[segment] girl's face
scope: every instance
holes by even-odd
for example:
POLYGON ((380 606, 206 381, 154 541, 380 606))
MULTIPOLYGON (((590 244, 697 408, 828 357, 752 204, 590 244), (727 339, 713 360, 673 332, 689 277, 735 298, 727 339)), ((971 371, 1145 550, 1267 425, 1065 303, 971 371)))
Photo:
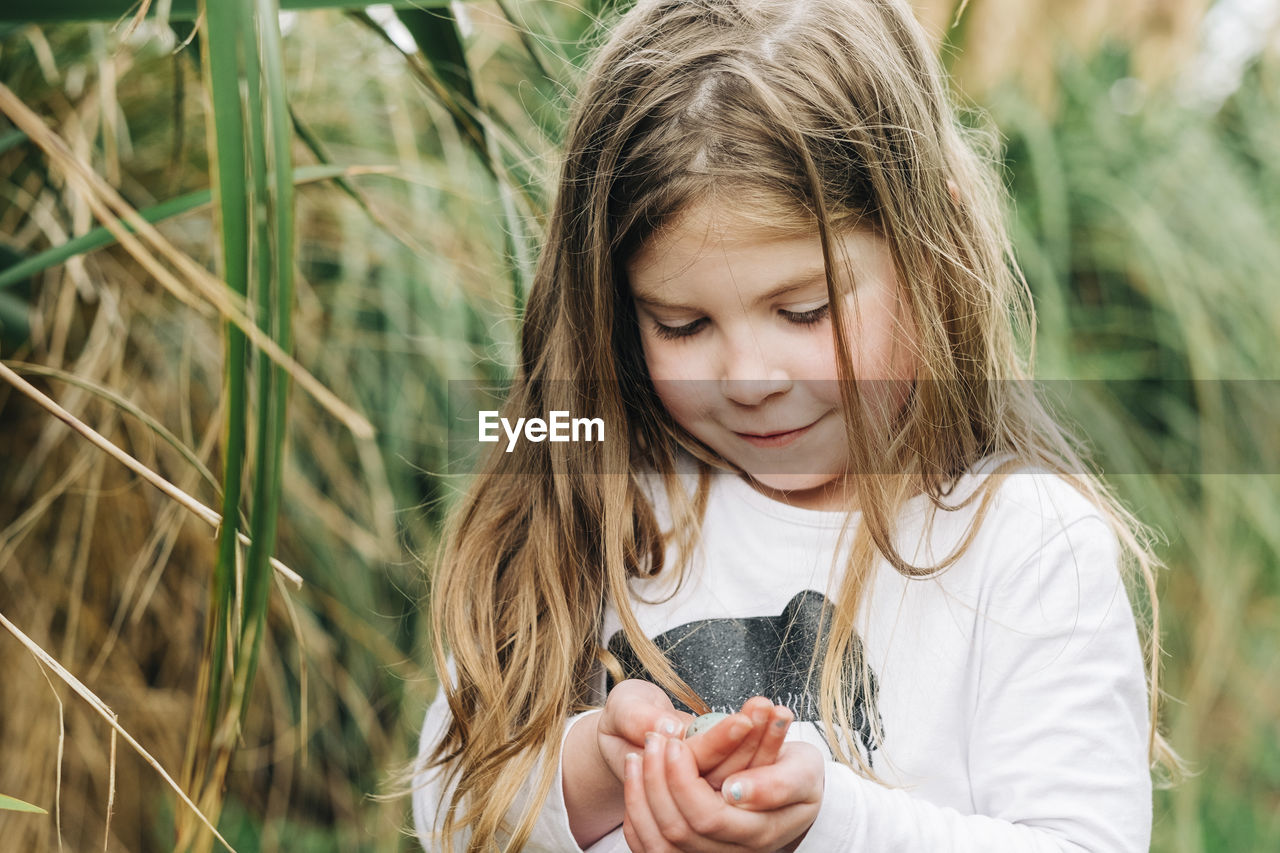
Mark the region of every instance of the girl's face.
MULTIPOLYGON (((846 473, 847 447, 839 389, 835 346, 819 236, 798 236, 750 224, 705 204, 695 206, 673 227, 648 242, 626 265, 647 366, 659 398, 674 420, 696 438, 748 473, 756 489, 786 503, 816 509, 846 508, 856 497, 846 473)), ((841 267, 839 246, 833 245, 847 323, 844 329, 861 398, 885 419, 897 415, 906 401, 916 370, 915 327, 906 309, 886 240, 868 230, 836 235, 853 270, 852 282, 841 267)))

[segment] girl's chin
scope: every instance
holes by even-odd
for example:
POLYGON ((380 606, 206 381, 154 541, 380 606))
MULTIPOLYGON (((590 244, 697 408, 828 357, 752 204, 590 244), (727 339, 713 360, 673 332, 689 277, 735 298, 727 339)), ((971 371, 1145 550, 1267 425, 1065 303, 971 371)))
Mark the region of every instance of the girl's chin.
POLYGON ((823 510, 840 510, 853 507, 853 501, 842 478, 835 474, 794 474, 760 473, 748 471, 751 483, 756 490, 775 500, 795 506, 823 510))

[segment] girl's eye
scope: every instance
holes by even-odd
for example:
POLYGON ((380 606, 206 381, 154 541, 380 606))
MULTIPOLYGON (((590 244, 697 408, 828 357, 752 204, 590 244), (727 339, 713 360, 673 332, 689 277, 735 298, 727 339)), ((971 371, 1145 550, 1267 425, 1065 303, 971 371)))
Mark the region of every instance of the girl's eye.
POLYGON ((811 325, 817 323, 828 317, 830 305, 829 302, 809 310, 801 312, 781 311, 780 313, 788 319, 789 321, 799 325, 811 325))
POLYGON ((693 335, 700 330, 705 321, 705 318, 701 318, 690 323, 676 327, 667 326, 655 321, 654 326, 654 331, 657 336, 664 339, 671 340, 683 338, 693 335))
MULTIPOLYGON (((673 327, 654 322, 654 332, 660 339, 673 340, 689 337, 700 331, 706 322, 706 318, 701 318, 690 323, 680 326, 673 327)), ((790 322, 797 325, 813 325, 825 319, 829 313, 829 302, 811 309, 799 312, 780 310, 780 314, 790 322)))

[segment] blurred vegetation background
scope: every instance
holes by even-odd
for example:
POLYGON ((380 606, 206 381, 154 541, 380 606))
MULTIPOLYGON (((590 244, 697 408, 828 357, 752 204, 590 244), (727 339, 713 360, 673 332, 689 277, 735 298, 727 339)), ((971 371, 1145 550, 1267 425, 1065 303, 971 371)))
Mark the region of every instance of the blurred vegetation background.
MULTIPOLYGON (((215 849, 174 790, 109 724, 112 719, 152 755, 239 851, 412 851, 407 798, 393 796, 433 690, 421 604, 440 522, 461 485, 445 460, 449 380, 502 378, 513 361, 519 314, 552 184, 557 142, 595 19, 616 4, 502 0, 370 7, 299 0, 227 0, 196 24, 191 0, 142 3, 45 0, 42 7, 0 10, 0 363, 11 371, 0 389, 0 792, 47 809, 48 816, 0 809, 4 849, 215 849), (235 522, 215 529, 58 419, 11 375, 117 445, 129 458, 235 522), (158 223, 139 243, 114 221, 128 205, 158 223), (270 338, 297 361, 271 356, 270 338)), ((1280 850, 1280 552, 1274 343, 1280 336, 1280 6, 1269 0, 1175 0, 1117 5, 1099 0, 917 0, 963 102, 1001 129, 1017 249, 1040 311, 1037 376, 1142 381, 1118 386, 1082 382, 1069 403, 1094 426, 1088 437, 1130 507, 1166 536, 1160 591, 1168 733, 1199 774, 1156 797, 1155 851, 1280 850), (1190 446, 1198 455, 1188 467, 1161 467, 1190 446)))

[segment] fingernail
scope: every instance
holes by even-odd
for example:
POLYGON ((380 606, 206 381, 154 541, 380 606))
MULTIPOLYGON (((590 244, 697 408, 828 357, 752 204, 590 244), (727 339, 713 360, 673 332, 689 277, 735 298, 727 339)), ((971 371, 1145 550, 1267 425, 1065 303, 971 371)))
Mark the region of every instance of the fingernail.
POLYGON ((680 741, 673 739, 667 741, 666 754, 667 761, 677 761, 680 757, 680 741))
POLYGON ((735 781, 724 789, 727 794, 726 799, 733 804, 737 804, 741 802, 745 795, 746 791, 743 783, 735 781))
POLYGON ((747 721, 739 719, 734 721, 730 728, 728 733, 731 739, 736 739, 745 736, 751 726, 747 721))
POLYGON ((784 719, 777 720, 774 724, 777 729, 782 730, 788 728, 790 721, 784 718, 784 719))
POLYGON ((655 753, 659 750, 659 735, 654 732, 648 732, 645 736, 645 746, 646 752, 655 753))
POLYGON ((624 775, 628 777, 635 777, 638 768, 640 759, 639 754, 633 753, 629 753, 625 755, 624 764, 624 775))
POLYGON ((661 722, 660 729, 663 733, 669 736, 675 736, 679 731, 679 724, 671 718, 664 718, 661 722))
POLYGON ((769 715, 769 711, 763 710, 757 710, 752 713, 752 721, 757 725, 763 725, 767 720, 769 715))

